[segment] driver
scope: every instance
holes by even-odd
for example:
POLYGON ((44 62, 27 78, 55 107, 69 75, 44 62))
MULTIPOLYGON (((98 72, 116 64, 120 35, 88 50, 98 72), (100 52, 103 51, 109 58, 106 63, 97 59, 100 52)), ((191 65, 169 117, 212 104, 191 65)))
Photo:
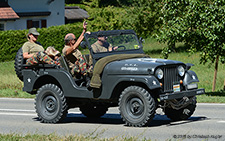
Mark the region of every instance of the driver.
MULTIPOLYGON (((91 45, 92 49, 94 53, 102 52, 106 52, 110 51, 109 52, 117 49, 117 47, 113 47, 112 45, 107 42, 107 37, 103 36, 100 36, 96 39, 98 39, 96 42, 91 45)), ((92 66, 93 64, 93 62, 91 54, 89 56, 89 65, 92 66)))
POLYGON ((113 47, 112 49, 112 45, 107 42, 107 37, 103 36, 99 36, 97 41, 93 44, 91 46, 94 53, 103 52, 112 51, 113 47))

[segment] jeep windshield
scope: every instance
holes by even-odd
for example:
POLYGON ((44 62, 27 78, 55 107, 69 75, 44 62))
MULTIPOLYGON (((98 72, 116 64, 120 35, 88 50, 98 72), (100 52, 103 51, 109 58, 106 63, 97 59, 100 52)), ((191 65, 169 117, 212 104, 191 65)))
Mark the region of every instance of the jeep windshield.
POLYGON ((142 53, 142 45, 140 44, 138 39, 134 31, 132 30, 114 30, 110 31, 105 31, 93 32, 90 34, 86 34, 86 40, 90 49, 91 50, 93 54, 100 54, 105 53, 116 54, 120 52, 126 53, 129 52, 137 53, 142 53))

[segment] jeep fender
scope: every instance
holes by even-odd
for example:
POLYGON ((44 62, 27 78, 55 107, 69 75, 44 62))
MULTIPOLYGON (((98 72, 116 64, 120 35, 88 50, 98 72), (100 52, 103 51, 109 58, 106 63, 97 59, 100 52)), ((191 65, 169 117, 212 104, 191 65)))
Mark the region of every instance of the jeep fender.
POLYGON ((109 95, 110 92, 112 94, 113 91, 119 83, 125 82, 127 83, 131 82, 132 83, 141 83, 145 84, 148 88, 152 90, 154 89, 161 88, 160 83, 154 76, 147 75, 149 76, 143 75, 127 75, 121 76, 115 75, 111 75, 106 78, 108 79, 106 80, 103 79, 103 83, 102 87, 103 89, 101 97, 105 99, 110 99, 111 95, 109 95), (106 83, 104 82, 106 81, 108 82, 106 83), (110 80, 111 81, 107 81, 108 80, 110 80))
POLYGON ((199 82, 199 80, 195 72, 190 70, 188 70, 185 74, 184 80, 183 83, 185 85, 187 85, 194 82, 199 82))
POLYGON ((128 81, 133 82, 144 83, 148 88, 152 90, 152 89, 161 88, 160 83, 154 76, 146 76, 148 77, 144 76, 134 76, 130 77, 122 77, 117 84, 123 81, 128 81))

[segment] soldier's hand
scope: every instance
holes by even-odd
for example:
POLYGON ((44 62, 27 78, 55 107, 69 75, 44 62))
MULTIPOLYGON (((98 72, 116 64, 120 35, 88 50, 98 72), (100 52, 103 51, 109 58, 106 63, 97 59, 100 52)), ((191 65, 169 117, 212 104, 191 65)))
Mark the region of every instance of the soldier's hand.
POLYGON ((83 29, 86 30, 87 28, 87 22, 85 20, 83 23, 83 29))

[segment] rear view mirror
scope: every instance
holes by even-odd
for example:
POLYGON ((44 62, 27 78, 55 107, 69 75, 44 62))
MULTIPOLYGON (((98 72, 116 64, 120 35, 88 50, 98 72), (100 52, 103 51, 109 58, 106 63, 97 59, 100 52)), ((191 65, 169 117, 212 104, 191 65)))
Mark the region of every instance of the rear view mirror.
POLYGON ((186 69, 189 70, 193 65, 194 67, 194 64, 188 63, 186 63, 186 69))
POLYGON ((141 43, 145 43, 145 40, 141 37, 140 36, 139 40, 141 43))

